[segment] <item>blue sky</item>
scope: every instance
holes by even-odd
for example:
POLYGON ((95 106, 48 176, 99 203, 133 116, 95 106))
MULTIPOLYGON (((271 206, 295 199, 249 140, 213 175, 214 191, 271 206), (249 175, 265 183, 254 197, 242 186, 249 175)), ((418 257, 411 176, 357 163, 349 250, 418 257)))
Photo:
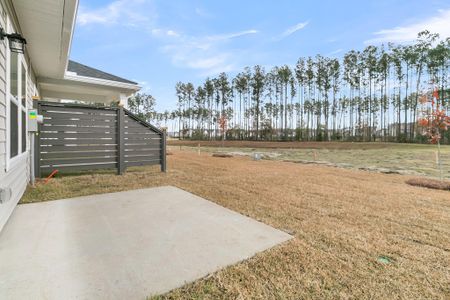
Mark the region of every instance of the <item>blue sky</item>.
POLYGON ((443 36, 450 36, 450 0, 427 0, 327 1, 274 0, 270 1, 235 1, 127 0, 80 0, 80 4, 71 52, 71 59, 138 82, 142 85, 143 91, 152 94, 157 100, 157 110, 172 109, 176 106, 175 85, 177 81, 200 83, 207 77, 212 77, 223 71, 232 75, 248 66, 259 64, 268 69, 275 65, 294 65, 299 57, 319 54, 340 57, 349 49, 362 49, 368 44, 377 44, 391 42, 406 42, 414 38, 418 32, 426 28, 443 36))

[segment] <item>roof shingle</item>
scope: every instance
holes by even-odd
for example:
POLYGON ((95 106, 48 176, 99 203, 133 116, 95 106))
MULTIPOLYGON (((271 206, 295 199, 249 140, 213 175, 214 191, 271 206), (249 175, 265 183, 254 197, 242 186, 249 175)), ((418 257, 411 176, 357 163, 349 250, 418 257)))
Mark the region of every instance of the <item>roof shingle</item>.
POLYGON ((77 75, 87 77, 96 78, 114 81, 131 84, 136 84, 137 86, 137 83, 105 72, 79 63, 71 60, 69 60, 68 65, 68 71, 77 73, 77 75))

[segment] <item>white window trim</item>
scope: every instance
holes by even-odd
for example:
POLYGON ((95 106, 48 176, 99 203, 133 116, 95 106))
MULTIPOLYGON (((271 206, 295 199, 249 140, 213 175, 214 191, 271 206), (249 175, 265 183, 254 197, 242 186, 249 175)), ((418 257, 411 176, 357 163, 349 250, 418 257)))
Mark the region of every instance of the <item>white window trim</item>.
MULTIPOLYGON (((21 101, 22 85, 22 65, 24 66, 25 72, 28 73, 27 65, 23 54, 18 54, 17 69, 18 67, 18 94, 17 99, 11 97, 10 90, 10 70, 11 50, 10 52, 8 41, 5 39, 6 69, 6 125, 6 158, 5 171, 7 172, 14 168, 19 164, 24 161, 29 153, 29 146, 28 139, 26 139, 26 150, 22 153, 22 111, 24 111, 27 118, 28 99, 27 98, 27 85, 25 89, 26 97, 25 106, 23 106, 21 101), (12 100, 18 107, 18 153, 14 158, 10 158, 11 128, 10 127, 10 104, 12 100)), ((6 28, 7 32, 11 32, 12 26, 9 17, 7 17, 6 28)), ((28 134, 28 123, 27 121, 25 133, 28 134)), ((25 84, 27 83, 28 75, 26 74, 25 84)))
MULTIPOLYGON (((21 111, 25 113, 25 133, 26 137, 25 138, 25 151, 22 152, 22 135, 21 138, 19 154, 28 153, 30 145, 28 138, 28 113, 27 111, 29 107, 28 98, 28 74, 29 76, 28 66, 24 54, 19 54, 19 67, 20 69, 19 74, 20 78, 19 83, 19 99, 21 111), (24 105, 22 105, 22 96, 23 85, 25 85, 25 90, 24 105), (23 69, 25 72, 25 82, 22 81, 22 73, 23 69)), ((20 117, 21 122, 24 121, 20 117)), ((21 128, 22 129, 23 124, 21 124, 21 128)), ((23 130, 21 130, 22 134, 23 130)))

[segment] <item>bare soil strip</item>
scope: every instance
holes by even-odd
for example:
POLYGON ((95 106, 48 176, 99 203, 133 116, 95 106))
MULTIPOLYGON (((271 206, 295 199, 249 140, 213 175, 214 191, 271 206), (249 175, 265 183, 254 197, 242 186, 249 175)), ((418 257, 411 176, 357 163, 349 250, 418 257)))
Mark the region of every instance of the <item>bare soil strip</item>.
POLYGON ((260 141, 205 141, 183 140, 169 140, 167 145, 174 146, 190 146, 192 147, 200 145, 202 147, 222 147, 257 148, 262 148, 295 149, 324 149, 322 148, 331 149, 381 149, 390 148, 400 144, 394 143, 369 143, 333 142, 294 142, 260 141))

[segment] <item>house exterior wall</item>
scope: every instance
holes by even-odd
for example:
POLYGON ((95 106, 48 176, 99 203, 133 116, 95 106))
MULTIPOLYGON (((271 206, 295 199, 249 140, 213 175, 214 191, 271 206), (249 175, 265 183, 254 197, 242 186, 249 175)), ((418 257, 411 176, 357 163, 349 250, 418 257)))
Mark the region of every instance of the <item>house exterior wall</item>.
MULTIPOLYGON (((30 151, 30 136, 27 131, 27 149, 25 153, 19 154, 14 161, 9 160, 8 155, 8 128, 9 124, 8 109, 8 103, 9 99, 8 90, 8 48, 7 39, 0 41, 0 191, 3 191, 3 195, 0 199, 0 230, 2 229, 22 196, 25 190, 30 177, 30 151)), ((12 31, 17 31, 18 25, 13 17, 11 1, 0 1, 0 24, 2 28, 6 29, 8 20, 13 27, 12 31)), ((27 71, 27 84, 26 88, 27 92, 27 108, 32 108, 32 96, 36 94, 36 86, 30 60, 24 55, 27 71)))

